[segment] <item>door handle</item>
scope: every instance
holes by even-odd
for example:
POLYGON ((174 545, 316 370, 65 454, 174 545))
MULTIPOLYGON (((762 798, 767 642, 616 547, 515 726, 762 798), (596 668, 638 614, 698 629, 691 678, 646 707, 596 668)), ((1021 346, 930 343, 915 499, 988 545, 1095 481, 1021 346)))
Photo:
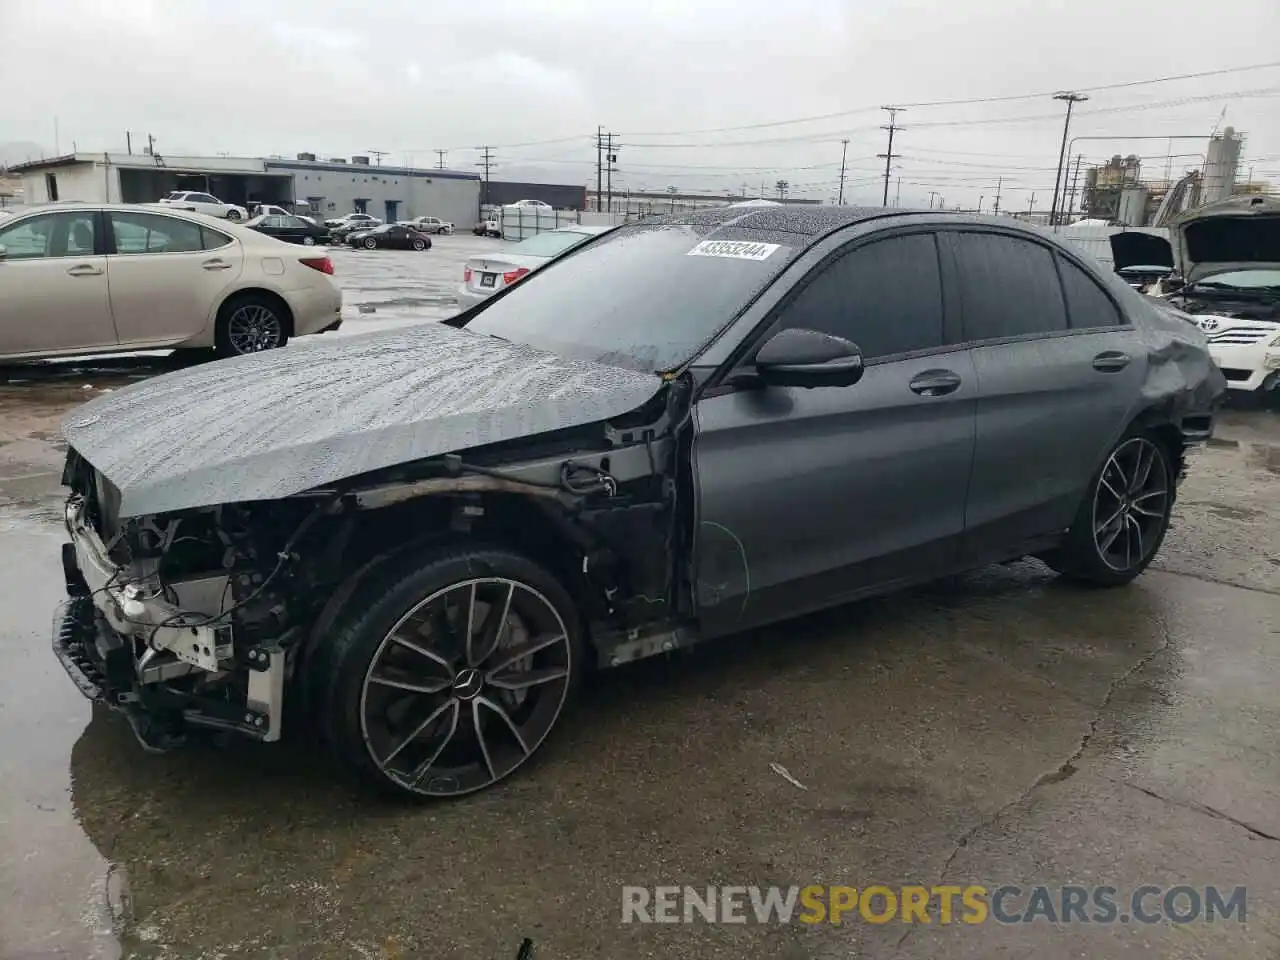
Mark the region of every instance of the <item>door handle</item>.
POLYGON ((69 268, 67 271, 68 275, 77 277, 82 276, 95 276, 102 275, 103 271, 102 268, 89 264, 82 264, 69 268))
POLYGON ((231 264, 219 258, 215 258, 202 262, 203 269, 212 271, 229 269, 231 264))
POLYGON ((928 397, 942 396, 954 392, 962 383, 961 377, 952 371, 943 369, 934 369, 920 372, 909 382, 909 388, 917 394, 928 397))
POLYGON ((1131 361, 1130 356, 1118 351, 1106 351, 1095 356, 1092 363, 1093 368, 1100 372, 1118 372, 1128 366, 1131 361))

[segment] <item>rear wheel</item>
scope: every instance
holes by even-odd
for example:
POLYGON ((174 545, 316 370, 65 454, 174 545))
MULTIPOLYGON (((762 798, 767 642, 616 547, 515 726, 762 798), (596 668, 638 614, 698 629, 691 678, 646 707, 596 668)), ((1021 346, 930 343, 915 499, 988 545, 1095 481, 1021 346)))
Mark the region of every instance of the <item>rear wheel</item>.
POLYGON ((248 294, 229 299, 220 310, 216 330, 216 350, 220 356, 238 356, 283 347, 288 341, 288 320, 279 304, 269 298, 255 294, 248 294))
POLYGON ((315 238, 309 235, 304 237, 302 241, 303 245, 314 246, 316 242, 315 238))
POLYGON ((241 215, 239 211, 234 209, 229 209, 227 215, 227 219, 233 222, 237 222, 241 220, 241 215))
POLYGON ((314 715, 335 752, 368 784, 406 798, 453 797, 484 789, 514 772, 534 754, 558 721, 582 670, 580 627, 571 598, 550 573, 524 556, 501 548, 441 547, 383 572, 356 590, 332 629, 331 639, 310 662, 309 687, 320 692, 314 715))
POLYGON ((416 239, 412 241, 412 246, 414 250, 418 251, 422 251, 426 249, 426 243, 421 239, 416 239))
POLYGON ((1148 566, 1161 545, 1169 525, 1175 494, 1175 473, 1167 447, 1159 438, 1142 432, 1129 433, 1114 446, 1094 478, 1060 549, 1046 560, 1066 576, 1085 582, 1108 587, 1129 583, 1148 566))

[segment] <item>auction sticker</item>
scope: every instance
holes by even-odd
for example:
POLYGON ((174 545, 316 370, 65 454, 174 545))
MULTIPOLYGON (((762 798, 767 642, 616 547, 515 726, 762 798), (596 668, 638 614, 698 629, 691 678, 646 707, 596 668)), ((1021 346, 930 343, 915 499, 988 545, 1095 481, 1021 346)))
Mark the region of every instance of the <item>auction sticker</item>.
POLYGON ((690 250, 687 255, 763 261, 779 249, 781 245, 777 244, 739 241, 702 241, 690 250))

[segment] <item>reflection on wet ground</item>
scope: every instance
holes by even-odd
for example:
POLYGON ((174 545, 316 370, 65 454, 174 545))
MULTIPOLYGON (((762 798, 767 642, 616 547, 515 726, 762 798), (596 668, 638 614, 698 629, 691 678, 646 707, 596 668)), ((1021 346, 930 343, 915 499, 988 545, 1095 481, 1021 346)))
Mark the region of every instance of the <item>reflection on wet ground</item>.
POLYGON ((524 936, 536 942, 539 957, 1117 957, 1121 956, 1274 958, 1280 917, 1280 549, 1280 417, 1257 411, 1226 411, 1217 442, 1195 456, 1159 566, 1126 590, 1089 591, 1061 582, 1035 561, 995 567, 903 594, 828 612, 681 655, 599 675, 540 759, 507 785, 459 803, 395 807, 352 790, 304 735, 276 747, 203 739, 167 756, 144 755, 118 717, 85 704, 47 651, 50 611, 61 595, 57 420, 79 400, 163 368, 148 360, 0 385, 0 882, 0 958, 513 957, 524 936), (818 926, 621 925, 621 885, 870 883, 905 883, 1247 885, 1250 923, 1182 926, 818 926))

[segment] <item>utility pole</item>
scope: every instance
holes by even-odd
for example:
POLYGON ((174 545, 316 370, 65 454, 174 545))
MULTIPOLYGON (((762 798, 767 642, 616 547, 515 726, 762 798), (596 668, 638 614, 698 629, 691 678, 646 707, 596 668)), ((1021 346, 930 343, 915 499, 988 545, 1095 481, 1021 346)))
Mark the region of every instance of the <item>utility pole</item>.
POLYGON ((489 201, 489 190, 490 170, 497 165, 493 159, 493 152, 491 147, 487 146, 475 149, 483 150, 483 159, 476 165, 482 168, 484 173, 484 182, 482 200, 482 205, 487 205, 489 201))
POLYGON ((1072 108, 1076 102, 1081 102, 1089 99, 1087 95, 1069 91, 1063 91, 1054 95, 1053 99, 1066 102, 1067 106, 1053 195, 1048 225, 1053 226, 1058 223, 1058 206, 1059 194, 1063 173, 1072 108))
POLYGON ((985 195, 980 195, 978 203, 977 212, 981 215, 983 202, 985 199, 985 195))
POLYGON ((437 165, 437 169, 444 169, 446 164, 446 159, 448 151, 447 149, 438 149, 438 148, 433 151, 437 154, 438 160, 437 165))
POLYGON ((597 212, 601 212, 603 208, 601 204, 603 193, 602 162, 603 144, 603 130, 602 126, 598 126, 597 139, 597 181, 596 208, 597 212))
POLYGON ((894 208, 900 207, 900 197, 901 179, 901 175, 897 179, 895 199, 894 208))
POLYGON ((844 202, 844 190, 846 171, 846 166, 847 148, 849 141, 848 139, 842 139, 842 155, 838 204, 843 206, 844 202))
POLYGON ((1068 219, 1073 212, 1082 155, 1077 154, 1075 165, 1074 173, 1072 178, 1070 191, 1066 203, 1066 212, 1068 219))
POLYGON ((387 155, 387 151, 369 149, 369 153, 375 157, 376 165, 381 166, 383 157, 387 155))
POLYGON ((153 157, 155 153, 154 148, 155 138, 150 134, 147 135, 148 145, 147 150, 147 154, 153 157))
POLYGON ((888 145, 886 153, 876 155, 885 159, 884 183, 884 189, 882 201, 882 206, 888 207, 888 198, 891 164, 896 155, 893 152, 893 143, 895 130, 900 129, 896 124, 896 114, 902 111, 902 108, 887 106, 880 108, 888 112, 890 116, 890 123, 880 128, 888 131, 888 145))
POLYGON ((612 174, 617 157, 615 152, 614 139, 615 135, 610 132, 606 136, 606 162, 607 166, 606 173, 607 211, 612 213, 612 174))
POLYGON ((939 196, 938 192, 934 191, 930 191, 929 194, 930 200, 929 205, 929 209, 932 210, 934 205, 934 198, 939 196))
POLYGON ((998 177, 998 181, 994 203, 993 214, 998 215, 999 211, 1002 183, 1002 177, 998 177))
POLYGON ((126 131, 126 150, 127 154, 132 155, 131 138, 131 133, 128 131, 126 131))
POLYGON ((1028 216, 1032 215, 1034 211, 1035 201, 1035 192, 1033 191, 1030 198, 1028 210, 1028 216))

